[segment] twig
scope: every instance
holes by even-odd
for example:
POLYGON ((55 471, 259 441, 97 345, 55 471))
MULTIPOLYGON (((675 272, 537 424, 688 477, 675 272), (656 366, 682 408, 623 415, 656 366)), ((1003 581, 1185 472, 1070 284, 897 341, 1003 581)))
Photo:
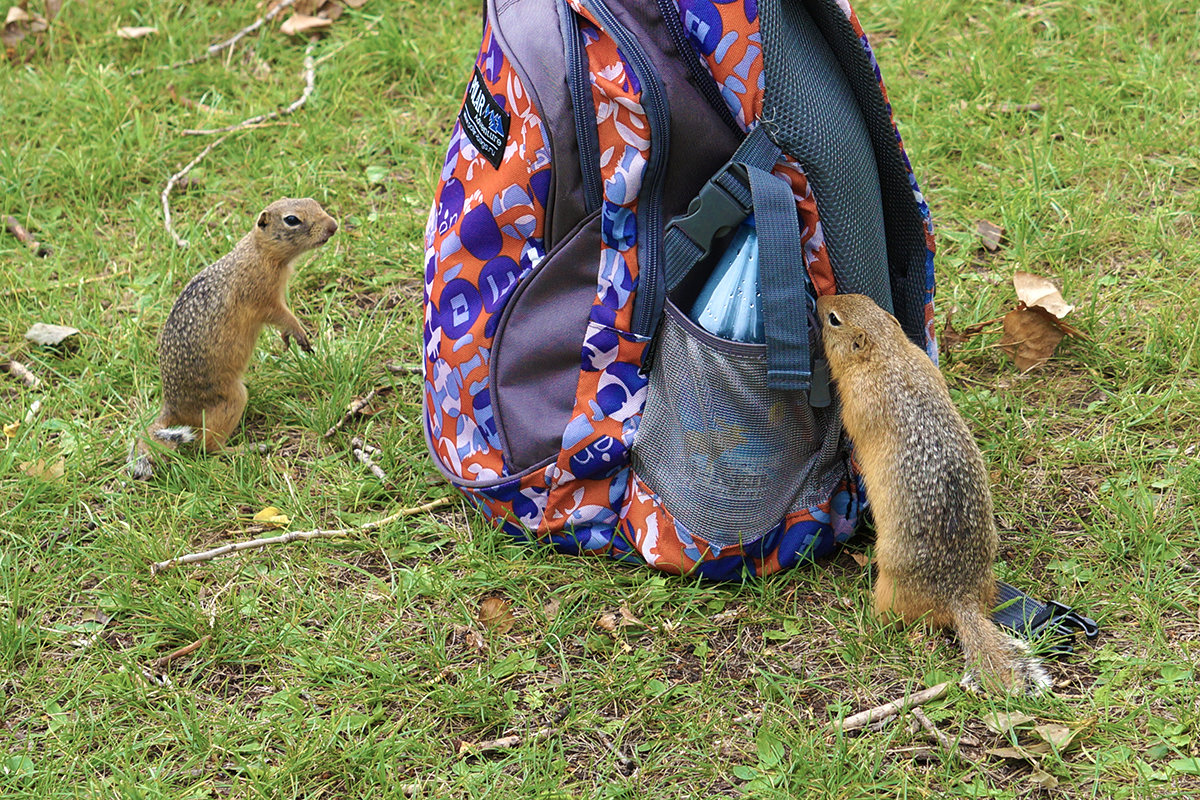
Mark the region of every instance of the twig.
POLYGON ((179 95, 174 85, 172 84, 167 86, 167 92, 171 99, 184 107, 209 113, 220 114, 230 114, 229 110, 216 108, 195 100, 179 95))
POLYGON ((831 725, 831 729, 839 729, 843 732, 855 730, 868 725, 876 720, 887 716, 901 713, 905 710, 927 703, 940 698, 946 694, 950 683, 946 682, 927 689, 898 699, 883 705, 857 713, 831 725))
POLYGON ((51 254, 52 250, 48 245, 44 245, 38 242, 34 236, 26 229, 22 226, 16 218, 12 216, 5 216, 5 224, 10 233, 21 242, 33 250, 38 257, 45 257, 51 254))
POLYGON ((5 353, 0 350, 0 367, 2 367, 15 377, 23 382, 27 387, 35 389, 40 387, 40 379, 23 364, 20 362, 12 359, 5 353))
POLYGON ((548 727, 543 727, 526 738, 519 735, 512 735, 491 740, 475 743, 468 742, 464 740, 459 743, 457 754, 460 757, 483 754, 489 752, 512 749, 526 741, 533 742, 546 737, 556 732, 556 728, 548 727))
POLYGON ((198 640, 188 645, 179 648, 157 659, 151 663, 151 670, 158 670, 173 660, 188 655, 197 650, 205 644, 212 638, 211 633, 202 637, 198 640))
POLYGON ((939 730, 920 708, 914 707, 910 709, 911 715, 918 721, 920 725, 928 733, 944 748, 949 752, 954 752, 956 748, 955 740, 950 736, 939 730))
POLYGON ((370 447, 363 442, 360 438, 356 437, 351 440, 352 455, 361 463, 366 466, 379 481, 385 485, 391 482, 385 472, 373 461, 368 451, 372 451, 377 454, 381 452, 378 448, 370 447))
POLYGON ((232 543, 216 548, 198 553, 194 553, 151 564, 151 576, 166 569, 182 564, 193 564, 246 550, 257 549, 276 544, 285 544, 299 540, 346 537, 368 532, 391 523, 403 517, 424 513, 451 504, 450 498, 441 498, 417 507, 404 508, 385 518, 353 528, 329 530, 290 531, 279 536, 232 543))
POLYGON ((227 139, 229 135, 225 135, 211 142, 190 162, 182 169, 170 177, 161 194, 161 199, 165 226, 167 231, 173 238, 180 249, 189 247, 189 242, 177 235, 172 226, 169 198, 170 192, 177 182, 181 179, 209 153, 227 139))
POLYGON ((423 368, 418 365, 408 365, 394 363, 386 365, 386 369, 394 374, 415 375, 423 374, 423 368))
POLYGON ((326 431, 323 438, 327 438, 331 436, 338 430, 353 416, 361 412, 370 402, 377 392, 377 388, 372 388, 367 394, 360 398, 355 399, 349 404, 348 409, 340 419, 326 431))
POLYGON ((315 82, 315 64, 312 54, 316 41, 310 41, 305 51, 304 70, 305 86, 300 97, 287 107, 263 114, 232 125, 214 129, 186 129, 181 132, 185 135, 208 135, 222 133, 230 133, 269 120, 292 114, 306 103, 314 88, 315 82))
POLYGON ((202 55, 186 60, 166 65, 160 65, 150 68, 139 68, 132 71, 128 75, 135 76, 148 72, 169 69, 196 64, 211 58, 223 50, 232 48, 244 37, 256 31, 266 23, 272 20, 283 10, 293 5, 296 0, 281 0, 281 2, 252 24, 242 29, 226 40, 209 46, 202 55))

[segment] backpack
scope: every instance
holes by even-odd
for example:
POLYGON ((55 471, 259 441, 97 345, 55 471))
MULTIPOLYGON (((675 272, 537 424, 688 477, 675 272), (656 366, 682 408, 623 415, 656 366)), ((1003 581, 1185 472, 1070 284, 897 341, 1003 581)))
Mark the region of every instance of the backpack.
POLYGON ((826 554, 851 534, 866 501, 820 355, 814 297, 835 292, 862 292, 895 314, 908 336, 937 360, 932 324, 934 246, 930 217, 903 149, 870 46, 846 0, 487 0, 480 50, 452 133, 425 235, 424 424, 428 448, 437 467, 491 522, 519 539, 546 543, 563 552, 600 555, 715 580, 768 574, 826 554), (752 214, 758 237, 763 343, 726 340, 697 325, 687 311, 730 236, 752 214))

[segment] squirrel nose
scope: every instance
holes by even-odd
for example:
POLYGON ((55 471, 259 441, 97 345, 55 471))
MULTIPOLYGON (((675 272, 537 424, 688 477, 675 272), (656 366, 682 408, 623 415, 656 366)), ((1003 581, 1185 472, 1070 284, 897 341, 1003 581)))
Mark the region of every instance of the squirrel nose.
POLYGON ((336 220, 331 219, 329 222, 327 227, 329 232, 329 236, 333 235, 338 231, 339 226, 336 220))

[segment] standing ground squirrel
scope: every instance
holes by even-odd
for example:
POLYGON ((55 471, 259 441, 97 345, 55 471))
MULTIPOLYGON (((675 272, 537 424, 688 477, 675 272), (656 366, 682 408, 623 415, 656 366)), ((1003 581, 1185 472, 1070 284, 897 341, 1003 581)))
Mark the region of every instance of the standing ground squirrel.
POLYGON ((1002 633, 990 618, 996 587, 993 566, 998 544, 986 469, 976 442, 952 402, 944 379, 928 355, 907 338, 897 320, 863 295, 820 296, 817 306, 825 352, 842 404, 843 423, 863 475, 876 525, 875 614, 897 616, 906 624, 923 618, 934 627, 954 627, 965 654, 968 671, 963 683, 1033 693, 1050 686, 1050 678, 1024 644, 1002 633))
MULTIPOLYGON (((163 409, 145 434, 172 449, 182 442, 194 441, 199 431, 205 451, 218 452, 239 422, 247 401, 247 389, 242 380, 259 334, 265 323, 280 328, 285 348, 293 338, 304 352, 312 352, 307 334, 285 302, 286 285, 298 256, 325 243, 338 230, 338 223, 313 199, 279 199, 260 212, 255 227, 235 245, 232 251, 196 275, 177 298, 160 335, 159 360, 163 385, 163 409)), ((130 472, 135 479, 151 478, 152 463, 147 440, 139 436, 130 458, 130 472)))

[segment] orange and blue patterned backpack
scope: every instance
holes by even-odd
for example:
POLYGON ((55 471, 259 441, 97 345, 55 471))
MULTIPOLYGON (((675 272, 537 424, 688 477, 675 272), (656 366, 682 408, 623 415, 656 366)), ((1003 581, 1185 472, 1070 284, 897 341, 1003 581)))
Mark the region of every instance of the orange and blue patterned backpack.
POLYGON ((932 329, 933 243, 929 214, 900 141, 872 51, 846 0, 488 0, 481 47, 451 139, 425 236, 424 413, 428 447, 439 469, 491 520, 516 537, 546 542, 565 552, 598 554, 719 580, 764 575, 825 554, 850 534, 866 501, 829 387, 812 314, 816 296, 836 292, 866 293, 895 314, 910 337, 936 358, 932 329), (764 342, 731 341, 702 328, 687 313, 729 236, 752 214, 757 233, 764 342))

